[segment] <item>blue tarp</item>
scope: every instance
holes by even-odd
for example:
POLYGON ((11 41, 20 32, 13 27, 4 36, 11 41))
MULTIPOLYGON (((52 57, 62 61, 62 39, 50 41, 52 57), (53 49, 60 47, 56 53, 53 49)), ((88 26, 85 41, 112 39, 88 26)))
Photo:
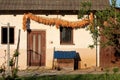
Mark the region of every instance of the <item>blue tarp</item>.
POLYGON ((76 51, 54 51, 54 58, 59 59, 72 59, 76 58, 76 51))

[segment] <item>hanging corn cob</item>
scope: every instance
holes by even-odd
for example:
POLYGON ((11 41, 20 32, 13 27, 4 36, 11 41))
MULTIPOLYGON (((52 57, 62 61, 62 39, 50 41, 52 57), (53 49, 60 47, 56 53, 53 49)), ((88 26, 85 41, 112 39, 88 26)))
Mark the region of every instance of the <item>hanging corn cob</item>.
POLYGON ((59 26, 68 27, 76 28, 80 28, 90 24, 93 24, 93 13, 90 13, 89 18, 90 19, 84 19, 80 21, 73 21, 75 22, 71 21, 64 20, 57 18, 47 18, 33 15, 32 13, 27 13, 29 14, 24 14, 23 19, 23 30, 26 30, 27 25, 26 27, 27 18, 28 18, 37 22, 47 25, 56 25, 57 28, 59 28, 59 26))

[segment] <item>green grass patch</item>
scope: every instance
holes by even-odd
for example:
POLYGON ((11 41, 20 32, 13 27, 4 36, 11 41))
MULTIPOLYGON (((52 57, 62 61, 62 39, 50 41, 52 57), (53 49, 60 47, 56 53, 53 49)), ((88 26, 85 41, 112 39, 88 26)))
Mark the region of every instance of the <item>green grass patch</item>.
POLYGON ((80 74, 78 75, 53 75, 43 76, 39 76, 37 77, 38 76, 24 77, 20 79, 22 80, 120 80, 120 74, 80 74))
MULTIPOLYGON (((17 79, 13 79, 16 80, 120 80, 120 74, 77 74, 79 75, 75 74, 71 74, 73 75, 53 75, 39 76, 35 76, 21 77, 17 79)), ((0 80, 2 80, 2 78, 0 78, 0 80)))

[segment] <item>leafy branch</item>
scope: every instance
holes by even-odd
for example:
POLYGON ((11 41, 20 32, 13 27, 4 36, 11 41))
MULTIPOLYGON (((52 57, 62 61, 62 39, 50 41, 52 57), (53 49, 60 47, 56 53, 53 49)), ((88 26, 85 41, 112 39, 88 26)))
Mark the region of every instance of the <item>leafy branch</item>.
MULTIPOLYGON (((120 54, 120 31, 119 33, 120 29, 120 15, 118 10, 117 12, 116 5, 116 0, 112 0, 112 5, 108 8, 107 9, 94 11, 94 19, 93 24, 88 26, 87 29, 88 30, 89 30, 91 35, 92 35, 93 40, 93 44, 89 45, 90 48, 94 48, 96 46, 100 44, 98 44, 99 42, 102 47, 112 46, 115 51, 115 53, 120 54), (105 40, 100 39, 100 40, 97 38, 102 38, 102 36, 105 40)), ((83 2, 82 4, 81 2, 81 7, 82 7, 79 11, 78 18, 82 18, 82 16, 87 15, 91 14, 89 13, 92 12, 91 7, 91 3, 89 2, 83 2)))

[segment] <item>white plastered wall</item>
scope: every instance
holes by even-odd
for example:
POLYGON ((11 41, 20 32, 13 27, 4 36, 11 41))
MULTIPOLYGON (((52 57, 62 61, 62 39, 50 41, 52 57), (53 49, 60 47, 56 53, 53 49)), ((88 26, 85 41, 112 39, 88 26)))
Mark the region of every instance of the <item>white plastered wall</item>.
MULTIPOLYGON (((53 57, 54 49, 55 46, 55 50, 64 50, 69 51, 73 50, 77 51, 80 55, 81 59, 81 66, 82 68, 86 67, 83 65, 87 64, 88 67, 91 67, 96 65, 96 54, 95 49, 89 49, 88 46, 90 44, 92 44, 92 39, 90 33, 89 35, 89 31, 86 31, 85 28, 75 29, 74 28, 73 35, 73 39, 74 45, 60 45, 60 34, 59 29, 58 29, 54 26, 52 26, 41 24, 31 20, 30 23, 30 28, 32 29, 41 30, 45 30, 46 32, 46 66, 47 68, 51 68, 52 66, 53 57)), ((21 35, 19 51, 20 51, 19 62, 19 68, 22 69, 26 69, 27 67, 27 32, 22 30, 22 21, 23 15, 15 15, 17 16, 9 15, 0 15, 0 27, 3 26, 7 26, 4 24, 10 23, 10 26, 15 26, 15 43, 14 45, 10 45, 10 54, 14 53, 14 49, 15 50, 17 46, 18 36, 18 31, 20 28, 21 32, 21 35)), ((37 16, 42 16, 48 18, 60 18, 65 20, 74 21, 78 21, 77 16, 78 15, 67 15, 63 16, 59 15, 47 15, 49 16, 43 15, 39 15, 37 16)), ((7 45, 2 45, 0 42, 0 55, 1 53, 0 57, 4 56, 4 50, 7 50, 7 45)), ((0 59, 3 60, 1 57, 0 59)), ((1 38, 0 41, 1 43, 1 38)), ((1 27, 0 30, 1 31, 1 27)), ((1 36, 1 32, 0 33, 1 36)))

